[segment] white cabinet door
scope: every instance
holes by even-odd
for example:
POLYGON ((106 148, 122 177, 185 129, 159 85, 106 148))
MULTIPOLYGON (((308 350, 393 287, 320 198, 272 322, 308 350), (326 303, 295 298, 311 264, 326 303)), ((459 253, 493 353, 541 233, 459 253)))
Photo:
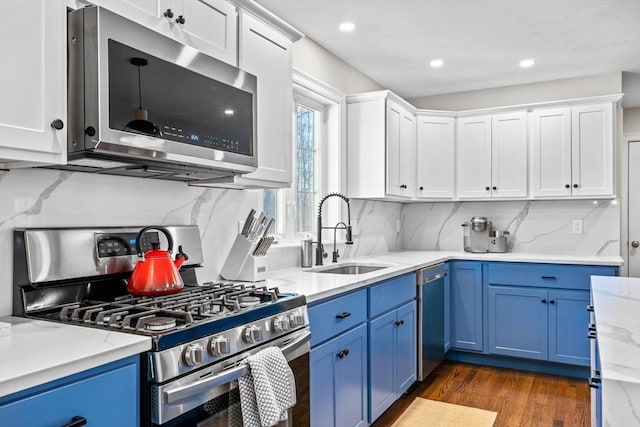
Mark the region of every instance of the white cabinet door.
POLYGON ((613 104, 608 104, 572 107, 572 196, 604 196, 613 194, 613 104))
POLYGON ((237 12, 234 5, 224 0, 171 0, 171 6, 174 16, 171 20, 171 36, 177 40, 209 55, 235 66, 237 62, 237 12))
POLYGON ((492 197, 509 198, 525 198, 527 194, 527 119, 526 112, 519 112, 492 116, 492 197))
POLYGON ((387 100, 387 139, 386 143, 387 161, 386 165, 387 171, 387 186, 386 190, 387 194, 395 196, 411 198, 414 194, 415 168, 415 153, 416 123, 414 115, 393 101, 387 100))
POLYGON ((532 147, 532 196, 537 197, 571 196, 571 156, 571 108, 535 111, 531 113, 530 120, 532 147))
POLYGON ((463 118, 457 120, 457 186, 457 194, 460 199, 478 199, 491 197, 491 116, 479 116, 481 117, 463 118))
POLYGON ((417 116, 417 124, 416 195, 418 199, 436 198, 441 199, 451 199, 454 195, 454 149, 455 119, 448 117, 417 116))
POLYGON ((0 68, 0 163, 10 168, 12 160, 40 164, 62 164, 66 161, 66 9, 61 1, 29 1, 13 0, 2 3, 3 11, 0 21, 0 57, 2 61, 0 68), (59 130, 52 128, 53 120, 60 120, 64 127, 59 130))
POLYGON ((273 28, 246 13, 240 12, 240 23, 239 68, 257 76, 257 124, 258 170, 254 173, 243 175, 243 178, 262 181, 261 187, 281 187, 290 185, 292 180, 292 107, 293 99, 292 88, 291 41, 273 28))
POLYGON ((172 20, 163 16, 164 12, 171 7, 170 0, 87 0, 91 3, 100 6, 137 23, 168 36, 170 35, 170 23, 172 20))

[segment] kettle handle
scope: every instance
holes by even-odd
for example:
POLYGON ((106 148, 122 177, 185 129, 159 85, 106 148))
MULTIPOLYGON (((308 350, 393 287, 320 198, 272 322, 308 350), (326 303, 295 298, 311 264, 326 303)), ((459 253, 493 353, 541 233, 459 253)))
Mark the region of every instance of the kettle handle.
POLYGON ((153 229, 154 230, 160 231, 166 236, 168 243, 168 247, 167 251, 171 254, 173 247, 173 240, 171 235, 167 229, 161 226, 147 226, 140 230, 136 238, 136 250, 139 257, 143 257, 143 254, 140 243, 142 235, 149 230, 153 229))

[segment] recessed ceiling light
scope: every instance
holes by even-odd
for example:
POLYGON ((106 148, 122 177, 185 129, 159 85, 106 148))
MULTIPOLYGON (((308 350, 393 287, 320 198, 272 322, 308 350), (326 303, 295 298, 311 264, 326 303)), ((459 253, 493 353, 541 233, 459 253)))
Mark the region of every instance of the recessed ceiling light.
POLYGON ((441 59, 432 59, 434 60, 430 61, 430 66, 433 68, 438 68, 443 66, 444 65, 444 61, 441 59))
POLYGON ((344 22, 339 25, 339 29, 344 32, 350 32, 355 30, 355 24, 352 22, 344 22))
POLYGON ((230 116, 234 115, 235 111, 232 109, 225 109, 224 112, 224 114, 230 116))
POLYGON ((534 64, 535 66, 535 61, 532 59, 524 59, 520 61, 519 65, 523 68, 528 68, 533 66, 534 64))

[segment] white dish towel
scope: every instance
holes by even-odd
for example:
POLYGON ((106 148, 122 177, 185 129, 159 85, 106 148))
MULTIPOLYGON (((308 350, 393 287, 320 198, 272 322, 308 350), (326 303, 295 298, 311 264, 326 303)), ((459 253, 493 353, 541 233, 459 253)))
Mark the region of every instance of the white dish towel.
POLYGON ((239 378, 238 381, 243 422, 245 427, 266 427, 273 426, 288 418, 288 409, 296 404, 295 380, 292 372, 281 350, 276 347, 269 347, 243 360, 250 367, 249 373, 239 378))

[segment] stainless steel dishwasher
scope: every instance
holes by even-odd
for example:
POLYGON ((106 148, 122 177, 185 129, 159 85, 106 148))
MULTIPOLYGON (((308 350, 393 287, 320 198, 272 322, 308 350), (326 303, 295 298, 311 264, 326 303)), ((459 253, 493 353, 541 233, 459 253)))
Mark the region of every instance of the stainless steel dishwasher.
POLYGON ((417 327, 418 337, 418 379, 422 381, 440 364, 444 357, 444 297, 445 267, 443 263, 417 271, 418 318, 418 323, 417 327))

